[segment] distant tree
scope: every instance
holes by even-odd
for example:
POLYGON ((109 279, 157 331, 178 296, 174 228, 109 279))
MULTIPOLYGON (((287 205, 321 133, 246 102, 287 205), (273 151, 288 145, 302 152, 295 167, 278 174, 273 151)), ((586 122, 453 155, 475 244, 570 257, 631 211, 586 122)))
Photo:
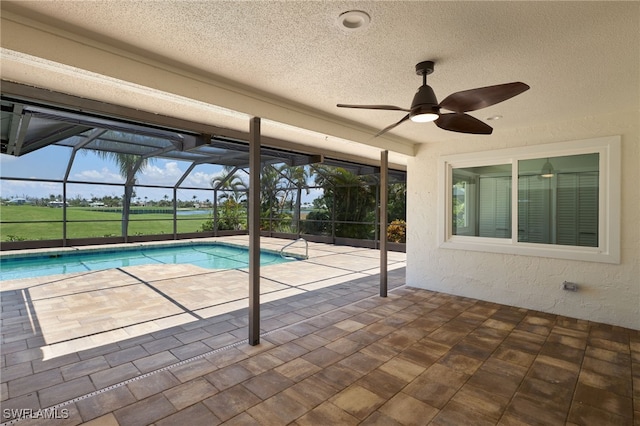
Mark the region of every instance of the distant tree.
MULTIPOLYGON (((222 230, 236 230, 241 229, 245 221, 246 213, 246 195, 248 190, 248 186, 239 176, 235 175, 229 176, 232 170, 230 167, 225 167, 221 175, 214 177, 209 184, 220 193, 214 201, 218 203, 218 218, 217 229, 222 230)), ((214 220, 212 211, 212 217, 203 224, 201 230, 205 231, 214 229, 214 220)))
POLYGON ((297 194, 298 187, 303 188, 308 192, 307 185, 308 169, 302 166, 289 166, 286 164, 270 165, 263 168, 260 181, 260 193, 261 205, 260 212, 262 220, 261 229, 274 229, 289 228, 292 217, 292 213, 297 214, 294 204, 297 194), (276 226, 271 222, 275 220, 276 226))
POLYGON ((323 188, 323 194, 320 201, 314 201, 314 204, 326 206, 327 211, 308 214, 307 219, 325 220, 330 212, 334 211, 336 236, 367 239, 373 236, 375 226, 365 224, 374 221, 376 208, 375 201, 375 195, 376 187, 369 184, 364 177, 355 174, 341 167, 316 166, 315 184, 323 188))
POLYGON ((406 183, 394 183, 389 185, 388 190, 388 205, 387 209, 388 215, 388 223, 395 220, 406 220, 406 183))

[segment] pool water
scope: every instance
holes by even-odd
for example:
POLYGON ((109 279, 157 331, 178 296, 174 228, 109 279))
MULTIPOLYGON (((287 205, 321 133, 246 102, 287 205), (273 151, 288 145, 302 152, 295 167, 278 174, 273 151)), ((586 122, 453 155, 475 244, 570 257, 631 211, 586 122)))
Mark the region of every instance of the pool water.
MULTIPOLYGON (((139 265, 154 264, 191 264, 210 269, 228 269, 247 268, 249 264, 249 258, 248 249, 219 243, 198 244, 163 246, 155 246, 102 250, 80 250, 72 252, 49 253, 36 255, 26 255, 22 257, 7 257, 0 259, 0 280, 8 280, 68 273, 92 271, 139 265)), ((269 265, 293 261, 290 257, 284 258, 277 253, 265 251, 261 251, 261 265, 269 265)))

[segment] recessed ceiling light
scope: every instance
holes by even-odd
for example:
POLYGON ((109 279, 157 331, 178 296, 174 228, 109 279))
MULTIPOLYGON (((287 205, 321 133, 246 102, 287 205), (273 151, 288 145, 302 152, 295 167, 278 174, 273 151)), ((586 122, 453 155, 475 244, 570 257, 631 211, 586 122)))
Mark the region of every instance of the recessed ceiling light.
POLYGON ((370 24, 371 18, 366 12, 357 10, 352 10, 343 13, 339 15, 337 22, 339 27, 350 31, 362 29, 370 24))
POLYGON ((498 120, 504 117, 501 115, 495 115, 487 118, 486 119, 486 120, 491 121, 496 120, 498 120))

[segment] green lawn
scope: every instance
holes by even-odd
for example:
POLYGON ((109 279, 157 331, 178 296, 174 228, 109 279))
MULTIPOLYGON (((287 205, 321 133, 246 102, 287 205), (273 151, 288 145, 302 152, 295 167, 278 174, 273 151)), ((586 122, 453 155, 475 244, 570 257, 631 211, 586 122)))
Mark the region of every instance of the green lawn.
MULTIPOLYGON (((62 221, 63 215, 63 209, 26 205, 19 206, 0 206, 0 239, 5 242, 14 238, 30 240, 62 239, 62 223, 55 221, 62 221), (30 223, 4 223, 18 221, 30 223)), ((76 238, 116 236, 121 236, 121 212, 105 212, 86 207, 68 207, 67 212, 67 238, 76 238)), ((130 215, 129 235, 173 234, 173 214, 155 213, 153 214, 134 214, 130 215)), ((208 214, 178 216, 178 233, 197 232, 202 223, 208 218, 208 214)))

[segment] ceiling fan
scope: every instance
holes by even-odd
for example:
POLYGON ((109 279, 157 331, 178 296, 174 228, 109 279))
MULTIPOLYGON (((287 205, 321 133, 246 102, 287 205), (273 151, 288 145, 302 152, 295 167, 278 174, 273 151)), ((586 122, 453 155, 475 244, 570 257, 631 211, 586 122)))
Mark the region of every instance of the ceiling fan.
POLYGON ((427 85, 427 76, 434 71, 434 61, 425 61, 417 64, 415 68, 418 75, 422 75, 423 83, 416 93, 409 109, 391 105, 361 105, 337 104, 337 107, 382 110, 395 110, 409 112, 402 119, 378 132, 374 137, 384 134, 409 119, 415 122, 427 122, 434 121, 439 128, 450 131, 474 134, 491 134, 493 129, 485 123, 465 113, 496 104, 511 98, 529 89, 527 84, 520 82, 509 83, 467 90, 454 93, 445 98, 442 102, 438 103, 433 89, 427 85), (452 112, 450 113, 440 113, 441 108, 452 112))

